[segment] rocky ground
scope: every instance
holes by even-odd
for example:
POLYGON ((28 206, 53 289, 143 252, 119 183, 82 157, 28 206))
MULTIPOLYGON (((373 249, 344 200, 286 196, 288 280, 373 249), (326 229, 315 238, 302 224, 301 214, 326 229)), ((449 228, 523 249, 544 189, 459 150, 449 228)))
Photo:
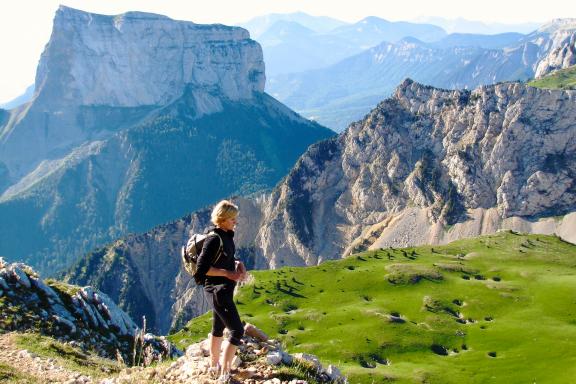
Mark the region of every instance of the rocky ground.
POLYGON ((91 378, 65 368, 59 365, 54 358, 43 358, 26 350, 22 350, 18 348, 15 342, 13 332, 6 334, 0 334, 0 363, 16 368, 19 373, 28 375, 36 379, 42 383, 60 383, 75 384, 92 383, 91 378))
MULTIPOLYGON (((29 266, 19 263, 7 263, 0 257, 0 381, 23 382, 15 377, 19 375, 26 377, 25 382, 81 384, 88 383, 114 384, 135 383, 210 383, 214 382, 207 374, 209 363, 208 340, 189 346, 184 354, 169 343, 165 338, 146 333, 146 325, 141 329, 106 295, 89 287, 77 287, 52 280, 44 282, 29 266), (38 355, 23 348, 28 347, 34 350, 46 351, 50 358, 38 355), (127 363, 136 366, 119 371, 127 363), (75 366, 85 370, 78 372, 70 368, 75 366), (69 359, 75 360, 73 364, 67 364, 69 359), (89 377, 91 371, 98 377, 89 377)), ((324 382, 342 383, 346 381, 335 367, 330 365, 325 370, 316 357, 302 354, 291 355, 283 351, 279 342, 271 339, 253 325, 247 324, 245 328, 246 333, 234 363, 234 383, 287 383, 296 384, 324 382)))
MULTIPOLYGON (((208 375, 209 360, 208 339, 189 346, 185 355, 170 363, 165 362, 152 367, 132 367, 123 369, 119 374, 106 378, 95 379, 61 366, 56 360, 40 357, 26 350, 20 350, 15 342, 13 333, 0 335, 0 363, 16 368, 19 373, 29 375, 41 383, 91 384, 170 383, 176 384, 185 383, 211 384, 218 382, 208 375)), ((271 339, 253 326, 247 324, 247 332, 233 362, 233 383, 252 384, 298 384, 321 383, 348 383, 337 368, 331 365, 324 369, 316 356, 304 354, 291 355, 283 351, 279 342, 271 339)))

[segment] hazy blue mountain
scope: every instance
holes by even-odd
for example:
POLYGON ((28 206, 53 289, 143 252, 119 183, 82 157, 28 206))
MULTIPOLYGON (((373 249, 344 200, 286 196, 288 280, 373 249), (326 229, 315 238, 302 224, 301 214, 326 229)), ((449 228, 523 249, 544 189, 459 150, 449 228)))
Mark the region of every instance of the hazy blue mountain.
POLYGON ((32 98, 34 94, 35 88, 34 84, 33 84, 26 88, 26 89, 23 94, 15 98, 14 99, 2 104, 0 104, 0 108, 2 108, 8 110, 15 108, 30 101, 32 98))
POLYGON ((508 79, 523 80, 531 77, 531 72, 522 62, 524 55, 535 56, 535 52, 513 51, 506 53, 501 50, 489 50, 471 47, 456 47, 445 49, 437 49, 414 39, 406 39, 397 43, 384 43, 355 56, 349 58, 327 68, 292 75, 278 76, 268 82, 268 89, 272 95, 308 117, 313 118, 337 130, 341 130, 348 123, 363 116, 378 100, 383 95, 389 95, 393 90, 395 85, 408 76, 420 82, 446 88, 466 88, 508 79))
POLYGON ((491 49, 497 49, 512 46, 519 43, 525 36, 524 34, 512 32, 504 33, 491 35, 464 33, 452 33, 440 40, 429 44, 431 46, 437 48, 468 47, 477 47, 491 49))
MULTIPOLYGON (((576 31, 576 22, 569 19, 553 22, 528 35, 507 34, 482 37, 477 35, 453 35, 437 42, 426 43, 414 38, 406 38, 396 43, 386 42, 325 68, 300 73, 280 75, 268 78, 267 90, 274 96, 302 114, 338 131, 351 122, 360 118, 383 96, 389 95, 397 83, 408 77, 423 83, 444 88, 471 88, 481 85, 505 81, 527 80, 534 77, 539 64, 554 52, 566 50, 576 31), (513 42, 502 47, 508 40, 513 42)), ((563 63, 572 62, 566 59, 563 63)))
POLYGON ((311 29, 304 26, 303 25, 293 21, 280 20, 275 23, 263 33, 259 36, 258 41, 263 47, 272 47, 281 43, 285 40, 298 39, 307 39, 316 34, 316 32, 311 29))
POLYGON ((453 19, 449 19, 438 17, 424 17, 417 19, 417 22, 422 22, 429 23, 440 26, 449 33, 461 33, 484 34, 499 34, 509 32, 514 32, 526 34, 531 32, 539 28, 541 24, 532 22, 516 24, 494 23, 488 23, 461 18, 453 19))
POLYGON ((378 44, 384 41, 396 41, 406 37, 413 36, 426 41, 435 41, 445 36, 445 32, 436 26, 403 22, 391 22, 375 17, 368 17, 354 24, 342 26, 326 32, 319 32, 292 20, 280 20, 270 25, 268 29, 260 34, 257 40, 262 44, 266 65, 268 78, 273 81, 274 76, 280 74, 301 72, 328 66, 378 44))
POLYGON ((429 24, 422 24, 407 22, 392 22, 373 16, 365 18, 354 24, 341 26, 329 33, 335 36, 340 37, 355 44, 362 49, 366 49, 376 45, 385 41, 390 42, 395 42, 406 37, 414 37, 422 41, 429 42, 438 40, 446 36, 446 32, 441 28, 437 26, 429 24))
POLYGON ((264 93, 264 65, 260 46, 241 28, 218 25, 202 25, 171 20, 165 16, 136 12, 113 16, 98 15, 61 7, 56 14, 52 36, 42 56, 37 75, 37 95, 27 109, 0 111, 0 254, 11 260, 24 261, 48 273, 68 266, 88 250, 128 232, 140 232, 233 194, 247 194, 276 185, 310 144, 333 135, 331 131, 301 117, 264 93))
POLYGON ((279 21, 295 22, 307 28, 316 32, 327 32, 340 26, 348 24, 347 22, 324 16, 314 16, 301 12, 294 12, 296 13, 281 14, 275 13, 256 17, 246 22, 237 25, 249 30, 253 39, 260 40, 260 36, 273 25, 279 21))
POLYGON ((329 34, 319 34, 295 22, 289 21, 278 21, 259 37, 259 41, 263 48, 264 56, 268 77, 283 73, 300 72, 311 69, 321 68, 337 62, 346 57, 356 54, 361 51, 355 44, 329 34))

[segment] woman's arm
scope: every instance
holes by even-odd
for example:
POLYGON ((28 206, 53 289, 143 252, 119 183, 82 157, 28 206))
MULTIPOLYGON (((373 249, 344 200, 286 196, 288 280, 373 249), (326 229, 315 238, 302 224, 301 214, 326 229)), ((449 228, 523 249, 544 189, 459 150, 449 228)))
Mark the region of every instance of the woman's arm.
POLYGON ((231 280, 236 281, 240 279, 241 277, 241 273, 237 271, 229 271, 229 270, 212 267, 209 267, 211 268, 207 271, 206 276, 220 276, 225 277, 231 280))
POLYGON ((204 240, 202 249, 198 257, 197 266, 197 270, 195 276, 197 280, 203 281, 211 269, 216 256, 220 247, 220 239, 216 235, 212 235, 204 240))

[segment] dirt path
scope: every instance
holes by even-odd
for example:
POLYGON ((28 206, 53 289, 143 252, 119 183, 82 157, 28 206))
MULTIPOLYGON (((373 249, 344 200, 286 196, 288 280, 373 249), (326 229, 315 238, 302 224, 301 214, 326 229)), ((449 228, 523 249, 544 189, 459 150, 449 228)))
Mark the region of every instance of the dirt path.
POLYGON ((12 367, 18 372, 32 376, 40 383, 64 383, 71 384, 92 383, 90 377, 84 376, 76 372, 67 369, 57 364, 56 359, 48 359, 36 356, 34 353, 19 349, 15 342, 13 333, 0 334, 0 362, 12 367))

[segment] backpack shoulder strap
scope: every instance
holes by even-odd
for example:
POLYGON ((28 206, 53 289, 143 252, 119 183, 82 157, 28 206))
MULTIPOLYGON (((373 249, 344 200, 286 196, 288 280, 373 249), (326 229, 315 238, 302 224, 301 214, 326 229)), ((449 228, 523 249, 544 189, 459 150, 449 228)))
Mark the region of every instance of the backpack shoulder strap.
POLYGON ((225 253, 223 249, 223 241, 220 235, 214 231, 212 231, 208 234, 214 234, 219 239, 220 245, 219 247, 217 256, 213 263, 214 264, 218 261, 222 254, 226 254, 225 253))

